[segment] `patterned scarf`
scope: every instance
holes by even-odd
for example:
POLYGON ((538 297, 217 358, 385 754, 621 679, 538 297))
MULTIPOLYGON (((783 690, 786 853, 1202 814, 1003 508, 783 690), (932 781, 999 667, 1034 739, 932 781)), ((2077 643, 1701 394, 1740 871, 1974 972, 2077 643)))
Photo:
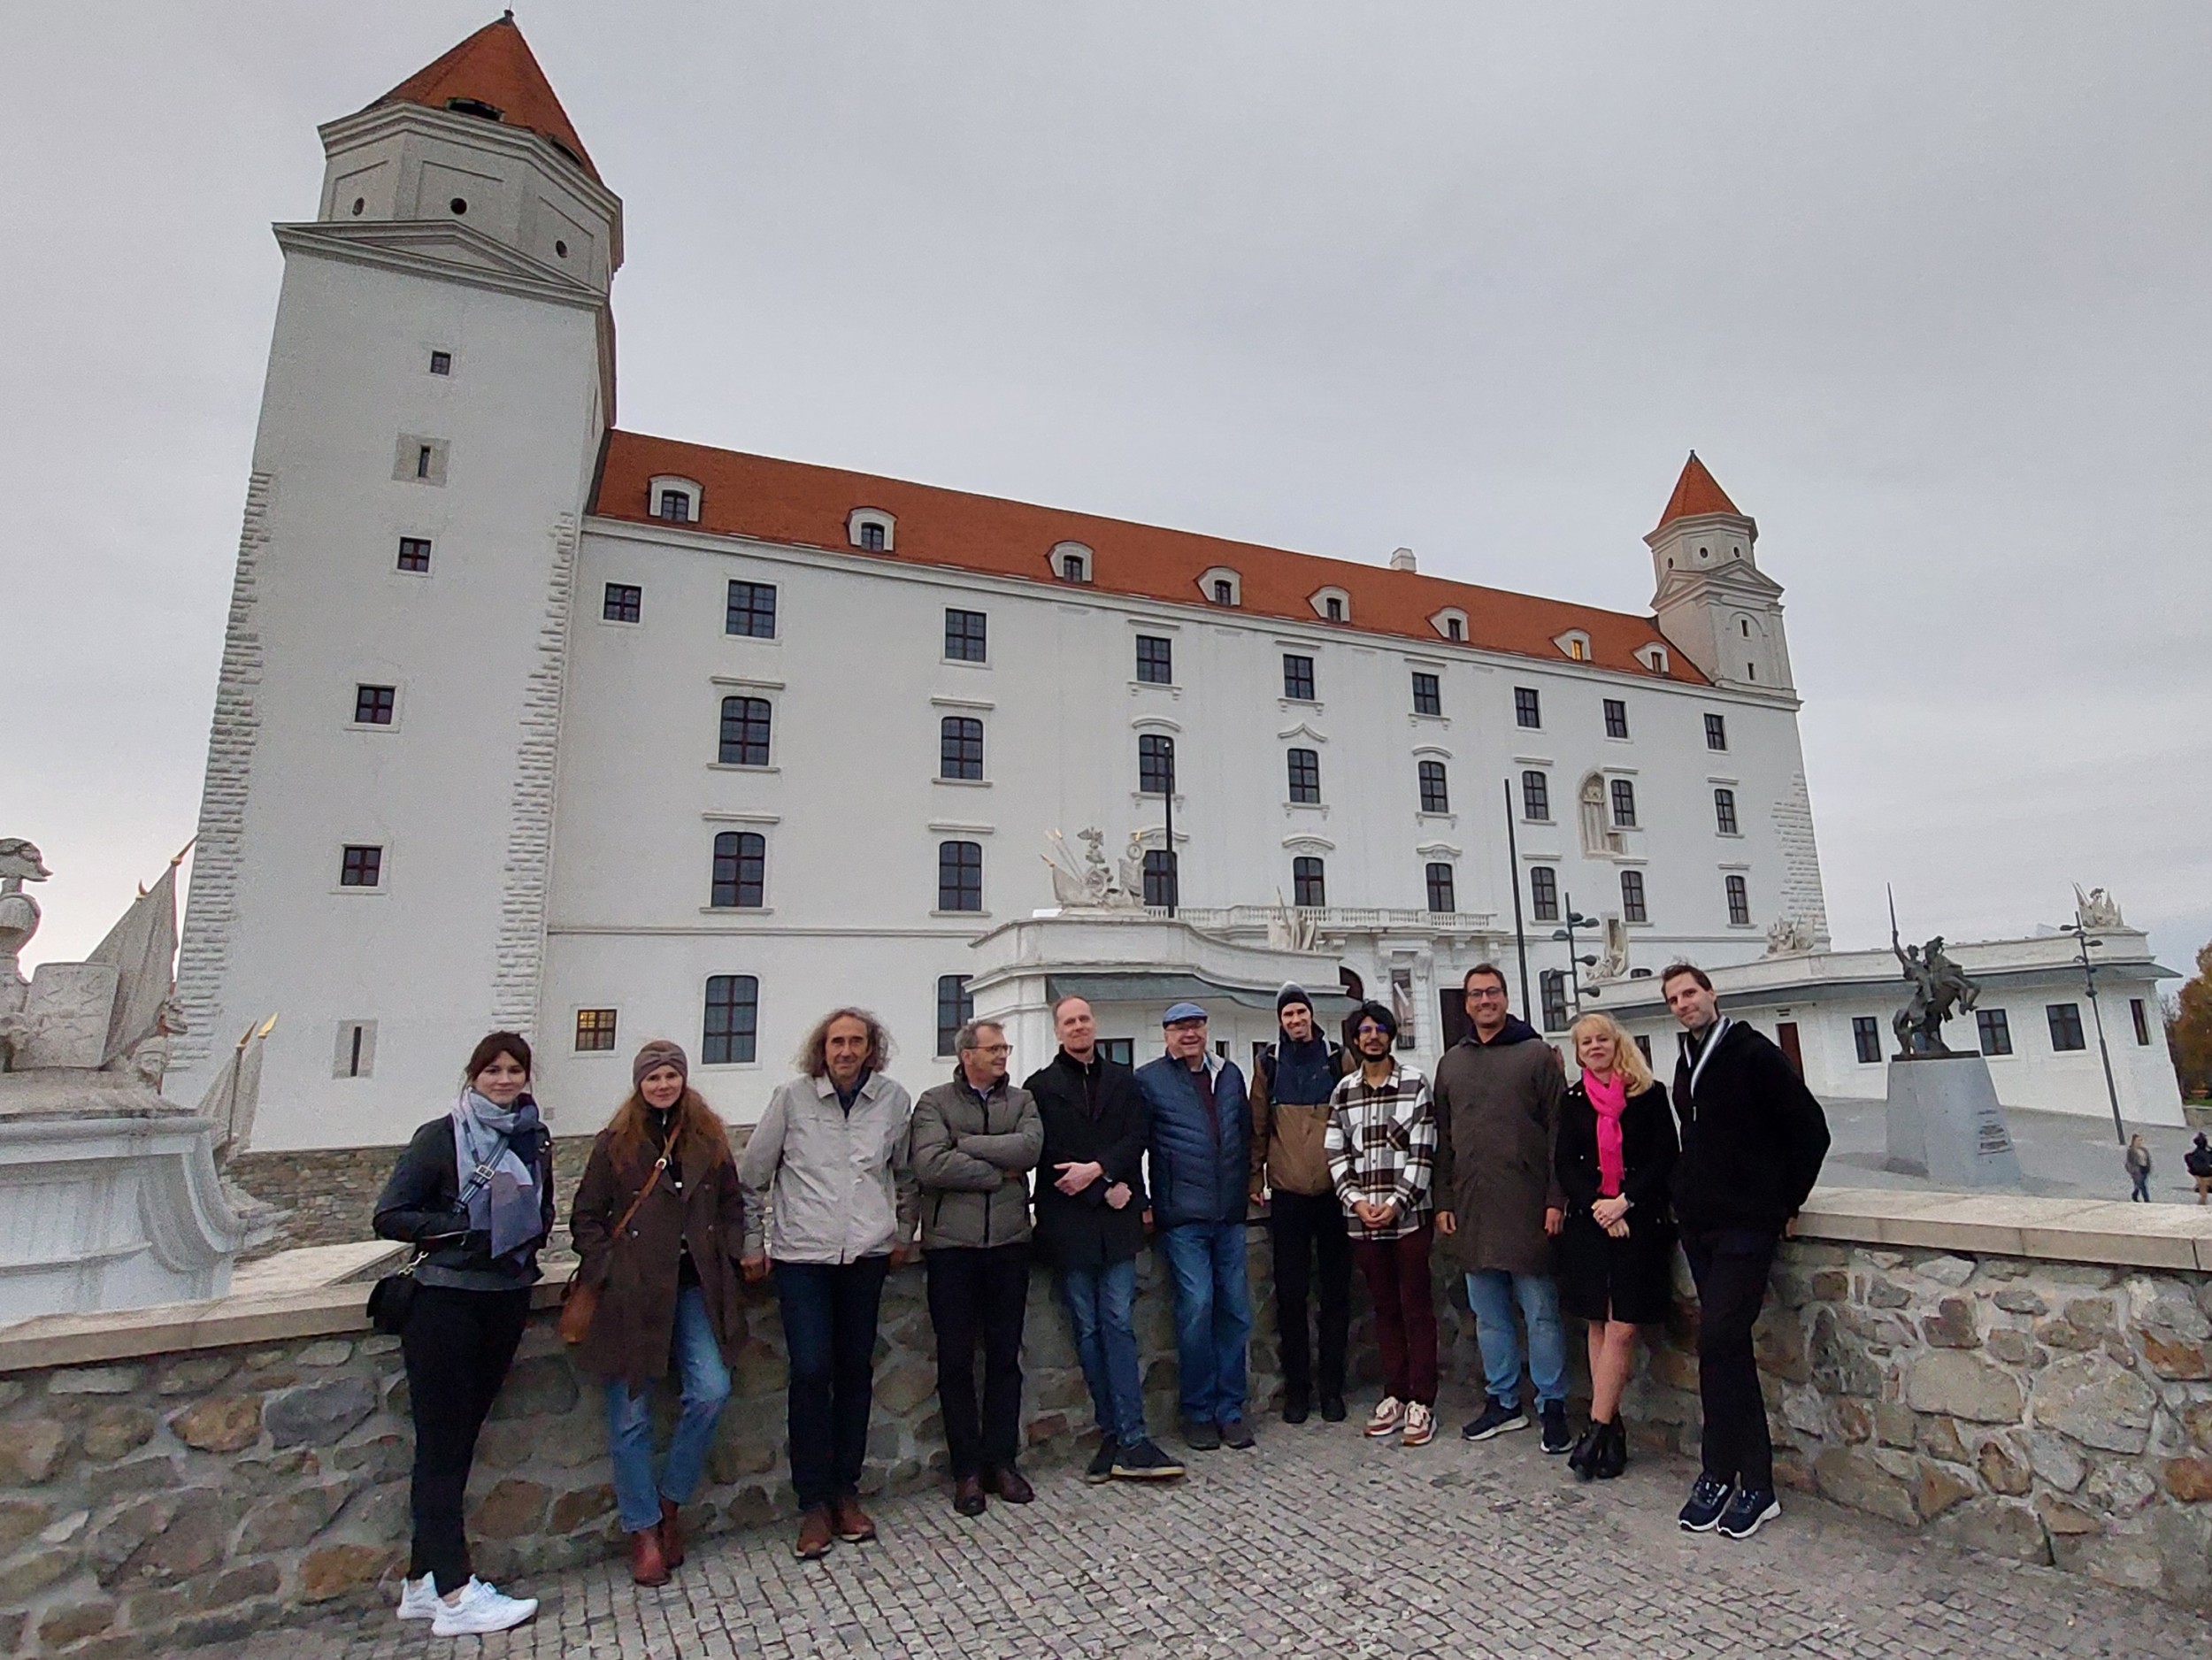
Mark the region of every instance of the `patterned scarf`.
POLYGON ((534 1101, 526 1095, 518 1097, 513 1108, 502 1109, 472 1087, 465 1087, 453 1110, 457 1161, 472 1230, 489 1233, 493 1257, 502 1257, 538 1240, 542 1231, 541 1210, 534 1171, 510 1145, 518 1134, 534 1141, 542 1121, 534 1101))

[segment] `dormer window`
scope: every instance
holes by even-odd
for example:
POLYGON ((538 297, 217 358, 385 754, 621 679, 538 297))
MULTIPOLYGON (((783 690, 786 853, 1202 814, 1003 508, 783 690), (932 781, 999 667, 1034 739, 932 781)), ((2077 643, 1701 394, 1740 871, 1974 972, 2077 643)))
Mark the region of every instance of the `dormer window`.
POLYGON ((1554 642, 1565 656, 1577 662, 1586 662, 1591 659, 1590 638, 1585 631, 1571 630, 1555 638, 1554 642))
POLYGON ((479 98, 462 96, 448 98, 445 107, 449 111, 495 121, 502 120, 504 113, 500 108, 479 98))
POLYGON ((1093 551, 1087 545, 1074 542, 1064 542, 1055 545, 1049 555, 1049 565, 1053 574, 1060 580, 1074 583, 1089 583, 1093 579, 1093 551))
POLYGON ((1669 672, 1670 662, 1668 654, 1664 647, 1655 644, 1647 646, 1641 655, 1644 664, 1653 672, 1663 674, 1669 672))
POLYGON ((887 553, 895 551, 895 519, 884 510, 863 507, 852 510, 848 519, 848 534, 849 545, 865 551, 887 553))
POLYGON ((650 479, 648 488, 649 512, 651 517, 674 524, 695 524, 702 518, 703 488, 697 481, 672 475, 662 475, 650 479))
POLYGON ((1231 567, 1214 566, 1201 573, 1197 580, 1199 588, 1213 603, 1232 607, 1241 606, 1240 574, 1231 567))
POLYGON ((1464 642, 1467 637, 1468 617, 1464 611, 1455 607, 1439 611, 1429 618, 1430 626, 1443 638, 1453 642, 1464 642))
POLYGON ((1327 587, 1317 591, 1310 596, 1310 604, 1316 615, 1325 621, 1340 623, 1350 620, 1351 601, 1348 591, 1337 587, 1327 587))

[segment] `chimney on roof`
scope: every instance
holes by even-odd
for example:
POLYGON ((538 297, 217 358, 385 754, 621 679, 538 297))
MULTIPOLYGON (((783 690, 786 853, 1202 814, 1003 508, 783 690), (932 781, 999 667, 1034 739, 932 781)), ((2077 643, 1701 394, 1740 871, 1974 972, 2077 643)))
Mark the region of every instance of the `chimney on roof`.
POLYGON ((1389 559, 1389 566, 1392 570, 1412 573, 1417 569, 1414 550, 1408 547, 1399 547, 1393 551, 1389 559))

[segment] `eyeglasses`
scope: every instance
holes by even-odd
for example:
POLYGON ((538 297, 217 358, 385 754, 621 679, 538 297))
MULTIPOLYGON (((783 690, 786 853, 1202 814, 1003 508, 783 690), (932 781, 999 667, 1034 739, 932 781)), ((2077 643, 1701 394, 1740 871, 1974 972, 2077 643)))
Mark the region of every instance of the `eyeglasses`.
POLYGON ((1010 1044, 1000 1043, 999 1044, 978 1046, 979 1052, 992 1056, 1004 1056, 1010 1053, 1010 1044))

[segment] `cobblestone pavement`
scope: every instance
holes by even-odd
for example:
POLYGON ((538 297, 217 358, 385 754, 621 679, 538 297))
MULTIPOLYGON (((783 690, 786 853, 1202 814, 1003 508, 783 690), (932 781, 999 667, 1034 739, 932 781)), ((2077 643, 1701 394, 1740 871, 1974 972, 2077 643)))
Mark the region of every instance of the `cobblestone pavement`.
POLYGON ((1363 1441, 1353 1426, 1263 1426, 1257 1452, 1193 1455, 1193 1477, 1176 1485, 1087 1487, 1074 1470, 1041 1471, 1036 1503, 964 1521, 935 1493, 882 1503, 879 1542, 799 1564, 783 1528, 705 1541, 667 1588, 639 1591, 613 1562, 513 1589, 542 1598, 538 1619, 510 1634, 453 1644, 389 1618, 267 1633, 242 1647, 199 1651, 196 1660, 367 1660, 421 1655, 601 1656, 882 1657, 1296 1657, 1576 1656, 2204 1656, 2208 1624, 2183 1610, 2059 1573, 1947 1552, 1900 1530, 1802 1496, 1785 1495, 1785 1518, 1743 1544, 1680 1533, 1672 1518, 1693 1472, 1674 1460, 1640 1458, 1620 1481, 1582 1487, 1525 1432, 1471 1448, 1449 1436, 1416 1452, 1363 1441))

